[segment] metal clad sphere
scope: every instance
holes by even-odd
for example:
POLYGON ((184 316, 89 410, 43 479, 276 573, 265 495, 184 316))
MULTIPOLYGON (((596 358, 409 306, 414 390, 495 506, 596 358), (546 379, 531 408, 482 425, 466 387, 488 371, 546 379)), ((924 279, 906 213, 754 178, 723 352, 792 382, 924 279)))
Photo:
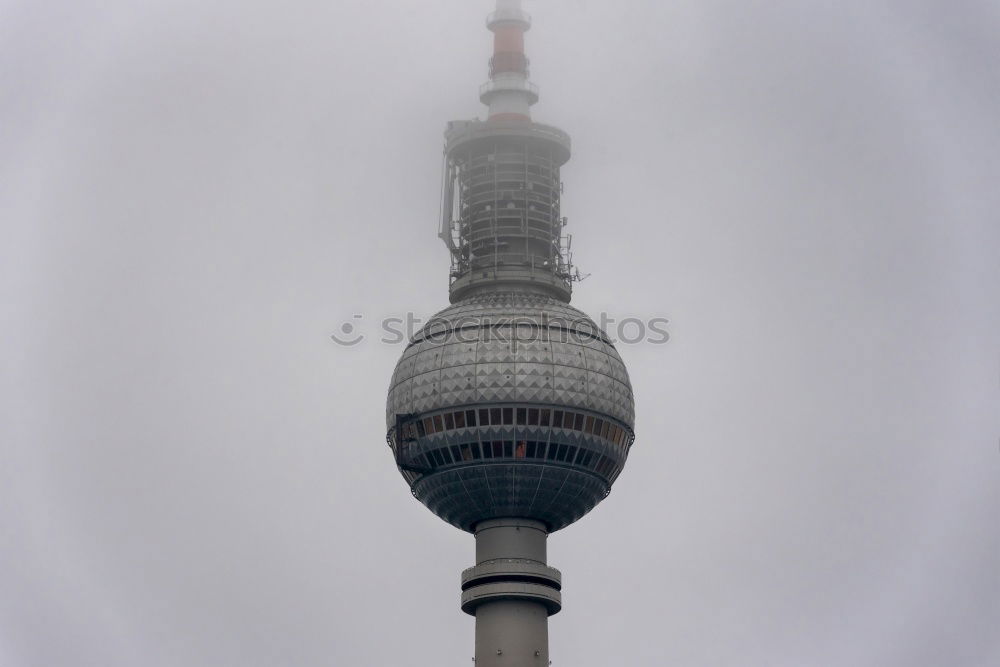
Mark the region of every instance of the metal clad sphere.
POLYGON ((581 311, 549 296, 527 293, 492 293, 469 297, 440 312, 416 334, 398 362, 387 399, 387 436, 401 471, 417 498, 442 518, 467 531, 479 521, 501 517, 521 517, 540 520, 556 531, 581 517, 606 496, 625 462, 633 438, 634 402, 626 368, 613 345, 595 323, 581 311))

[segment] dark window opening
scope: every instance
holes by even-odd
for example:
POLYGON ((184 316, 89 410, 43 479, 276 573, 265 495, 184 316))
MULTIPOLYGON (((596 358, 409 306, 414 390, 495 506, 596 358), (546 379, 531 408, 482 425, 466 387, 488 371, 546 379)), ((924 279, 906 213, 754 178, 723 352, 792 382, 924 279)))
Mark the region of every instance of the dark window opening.
POLYGON ((534 408, 528 409, 528 425, 536 426, 538 425, 539 413, 538 409, 534 408))
POLYGON ((442 417, 440 415, 436 415, 433 419, 434 421, 434 425, 436 432, 440 432, 444 430, 442 417))
POLYGON ((594 420, 593 416, 586 416, 586 423, 585 432, 589 434, 593 434, 594 420))
POLYGON ((490 424, 489 415, 489 410, 485 409, 479 409, 479 426, 487 426, 490 424))
POLYGON ((450 447, 451 454, 455 462, 466 460, 459 446, 455 445, 450 447))
POLYGON ((465 415, 466 423, 468 427, 472 427, 476 426, 476 418, 474 410, 466 410, 465 415))
POLYGON ((499 426, 502 422, 501 417, 501 408, 491 408, 490 411, 490 421, 491 425, 495 426, 499 426))
POLYGON ((574 430, 581 431, 583 430, 584 420, 584 415, 577 413, 575 416, 574 430))
POLYGON ((425 430, 428 435, 431 435, 435 433, 433 422, 432 418, 425 418, 423 421, 425 430))
POLYGON ((594 427, 594 435, 600 436, 604 426, 604 421, 600 419, 596 419, 594 427))
POLYGON ((553 426, 559 428, 563 427, 563 411, 559 410, 555 410, 553 413, 553 426))
POLYGON ((528 441, 526 448, 526 458, 536 458, 537 443, 536 441, 528 441))
POLYGON ((556 455, 558 447, 554 443, 550 443, 548 449, 546 457, 550 461, 556 461, 556 455))
POLYGON ((426 432, 425 431, 423 421, 419 420, 415 422, 415 423, 419 437, 424 437, 426 432))
POLYGON ((493 441, 492 446, 493 458, 502 458, 503 454, 503 441, 493 441))
POLYGON ((579 448, 573 462, 577 465, 584 465, 583 462, 587 452, 584 448, 579 448))
POLYGON ((514 456, 518 459, 522 459, 526 457, 527 441, 519 441, 515 447, 514 456))
POLYGON ((567 452, 568 446, 564 444, 560 444, 558 448, 556 459, 561 462, 565 461, 567 452))
POLYGON ((503 408, 503 425, 513 425, 513 408, 503 408))
POLYGON ((549 426, 550 422, 550 409, 542 409, 540 412, 540 426, 549 426))
POLYGON ((606 476, 614 466, 614 462, 606 457, 602 456, 599 464, 597 470, 598 473, 606 476))
POLYGON ((517 421, 516 420, 517 425, 526 425, 526 408, 518 408, 516 417, 517 421))
POLYGON ((503 450, 503 456, 506 458, 513 458, 513 441, 504 441, 503 450))
POLYGON ((465 419, 465 413, 461 411, 454 413, 454 419, 456 428, 465 428, 466 424, 465 419))
POLYGON ((440 450, 436 450, 441 452, 441 455, 447 464, 453 463, 453 460, 449 451, 448 448, 441 448, 440 450))
POLYGON ((454 430, 455 426, 453 415, 452 413, 448 413, 444 415, 444 421, 446 430, 454 430))

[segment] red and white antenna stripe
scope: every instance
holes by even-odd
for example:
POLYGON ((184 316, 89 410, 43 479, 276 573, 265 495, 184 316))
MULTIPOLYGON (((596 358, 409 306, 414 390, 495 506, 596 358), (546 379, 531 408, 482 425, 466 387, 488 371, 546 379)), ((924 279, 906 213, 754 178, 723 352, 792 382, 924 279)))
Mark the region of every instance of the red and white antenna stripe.
POLYGON ((529 62, 524 51, 524 34, 531 26, 531 17, 522 10, 521 0, 497 0, 497 8, 487 19, 487 26, 494 34, 494 52, 490 62, 490 81, 482 86, 480 92, 480 100, 489 106, 489 120, 502 121, 521 121, 530 122, 530 108, 538 99, 538 88, 529 81, 529 62))

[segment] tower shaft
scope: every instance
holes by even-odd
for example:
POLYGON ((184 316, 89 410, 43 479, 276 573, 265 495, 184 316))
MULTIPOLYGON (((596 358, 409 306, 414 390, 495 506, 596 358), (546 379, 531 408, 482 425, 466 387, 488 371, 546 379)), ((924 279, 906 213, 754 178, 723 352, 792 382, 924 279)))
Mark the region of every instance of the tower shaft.
POLYGON ((476 617, 475 658, 477 667, 543 667, 549 665, 548 634, 548 617, 561 609, 561 574, 546 564, 546 526, 540 522, 521 519, 500 519, 483 522, 476 527, 476 566, 463 573, 462 609, 476 617))

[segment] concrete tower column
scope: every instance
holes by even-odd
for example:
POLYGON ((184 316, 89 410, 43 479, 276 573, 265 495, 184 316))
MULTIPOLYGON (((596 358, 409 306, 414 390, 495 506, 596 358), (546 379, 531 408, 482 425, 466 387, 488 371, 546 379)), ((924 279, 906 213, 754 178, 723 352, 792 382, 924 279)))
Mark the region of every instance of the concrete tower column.
POLYGON ((476 527, 476 566, 465 571, 462 578, 462 609, 476 617, 475 659, 477 667, 546 667, 549 662, 547 618, 561 609, 561 574, 546 565, 546 526, 540 522, 520 519, 500 519, 483 522, 476 527))

